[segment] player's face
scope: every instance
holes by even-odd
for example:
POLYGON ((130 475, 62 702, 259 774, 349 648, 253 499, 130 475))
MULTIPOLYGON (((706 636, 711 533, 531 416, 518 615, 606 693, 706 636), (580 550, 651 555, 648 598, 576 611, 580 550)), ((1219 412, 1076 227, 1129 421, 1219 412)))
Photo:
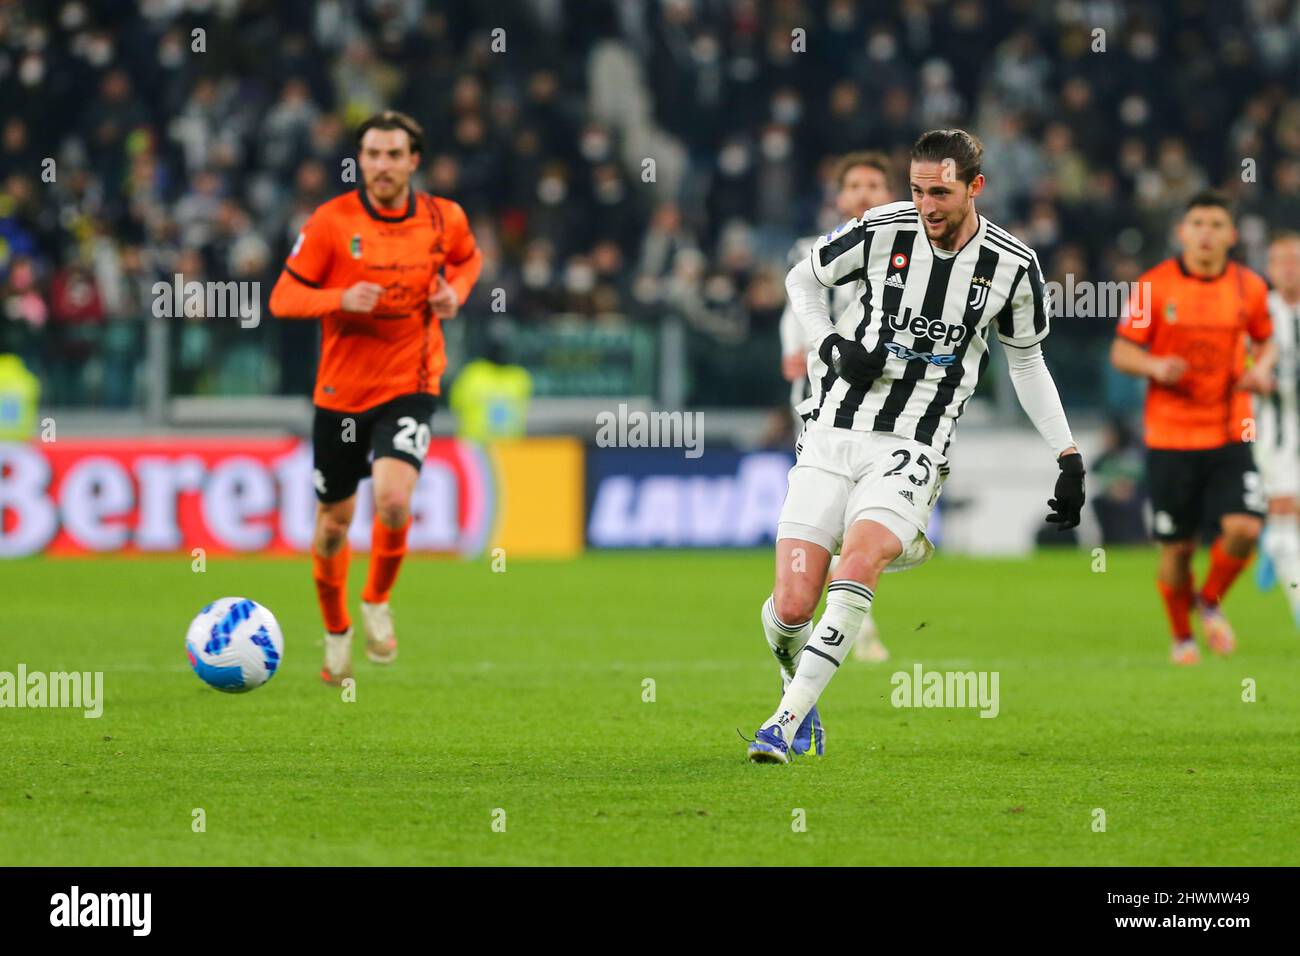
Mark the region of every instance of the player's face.
POLYGON ((1268 253, 1267 272, 1269 281, 1278 289, 1293 296, 1300 291, 1300 240, 1287 239, 1275 242, 1271 245, 1268 253))
POLYGON ((984 182, 983 174, 977 175, 968 186, 955 176, 952 163, 924 162, 912 162, 910 169, 911 195, 930 241, 942 248, 950 248, 959 231, 973 211, 973 201, 982 189, 984 182))
POLYGON ((388 205, 403 195, 410 178, 418 164, 418 154, 411 153, 408 133, 400 129, 389 130, 369 129, 362 138, 359 155, 359 163, 365 188, 379 204, 388 205))
POLYGON ((868 166, 855 166, 847 170, 836 198, 837 210, 843 218, 860 218, 867 210, 892 201, 885 174, 879 170, 868 166))
POLYGON ((1193 259, 1200 261, 1216 261, 1225 258, 1229 250, 1237 242, 1237 234, 1227 210, 1216 206, 1205 206, 1188 209, 1179 227, 1179 239, 1186 254, 1193 259))

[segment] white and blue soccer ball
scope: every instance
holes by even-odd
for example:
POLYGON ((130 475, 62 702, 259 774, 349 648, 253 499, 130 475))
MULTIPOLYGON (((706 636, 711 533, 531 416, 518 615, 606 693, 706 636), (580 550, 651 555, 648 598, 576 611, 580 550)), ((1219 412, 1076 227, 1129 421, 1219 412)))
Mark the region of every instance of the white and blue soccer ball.
POLYGON ((241 597, 224 597, 205 606, 191 622, 186 638, 186 649, 189 661, 196 675, 211 687, 224 692, 239 693, 255 689, 273 678, 283 658, 284 648, 282 632, 273 614, 257 602, 241 597))

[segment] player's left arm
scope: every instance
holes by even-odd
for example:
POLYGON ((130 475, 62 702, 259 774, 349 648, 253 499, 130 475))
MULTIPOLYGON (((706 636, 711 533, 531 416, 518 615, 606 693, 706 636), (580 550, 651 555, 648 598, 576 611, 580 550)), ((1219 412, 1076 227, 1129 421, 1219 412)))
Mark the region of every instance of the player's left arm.
POLYGON ((1046 520, 1062 530, 1078 526, 1085 498, 1083 461, 1073 437, 1056 387, 1042 353, 1041 342, 1049 332, 1051 303, 1045 294, 1042 274, 1036 256, 1019 277, 1008 302, 996 319, 999 338, 1005 347, 1011 379, 1021 406, 1056 456, 1060 473, 1056 483, 1054 497, 1047 502, 1052 512, 1046 520))
POLYGON ((885 339, 881 337, 875 350, 870 352, 858 341, 838 334, 831 316, 827 289, 854 281, 862 276, 865 265, 865 242, 868 226, 863 220, 852 219, 815 243, 809 255, 788 271, 785 284, 791 307, 804 330, 804 339, 828 367, 856 388, 868 389, 881 376, 888 356, 884 348, 885 339))
POLYGON ((344 306, 344 297, 349 290, 339 287, 331 288, 324 285, 332 266, 336 241, 336 231, 327 209, 322 208, 315 211, 300 231, 270 296, 269 309, 276 318, 319 318, 341 310, 344 306))
POLYGON ((1265 395, 1270 394, 1275 388, 1274 372, 1278 358, 1278 350, 1273 338, 1273 329, 1267 303, 1267 286, 1261 281, 1254 287, 1247 309, 1247 331, 1250 341, 1251 365, 1236 382, 1237 388, 1265 395))
MULTIPOLYGON (((805 339, 803 327, 795 312, 792 302, 788 299, 779 322, 779 336, 781 344, 781 365, 783 377, 788 381, 795 382, 807 376, 807 355, 809 347, 805 339)), ((802 241, 796 241, 787 258, 787 266, 793 266, 803 261, 807 254, 802 241)))
POLYGON ((446 248, 446 258, 442 272, 436 275, 430 287, 428 301, 439 319, 453 319, 468 297, 481 272, 483 257, 473 235, 463 208, 451 201, 444 201, 444 213, 446 248))

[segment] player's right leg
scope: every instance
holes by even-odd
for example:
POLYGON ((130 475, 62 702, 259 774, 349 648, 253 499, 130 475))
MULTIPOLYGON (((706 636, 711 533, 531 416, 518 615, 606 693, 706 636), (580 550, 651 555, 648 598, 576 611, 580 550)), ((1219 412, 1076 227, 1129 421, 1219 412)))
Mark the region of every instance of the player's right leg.
POLYGON ((1294 622, 1300 628, 1300 511, 1297 507, 1297 498, 1292 495, 1281 495, 1269 499, 1269 511, 1262 540, 1262 551, 1266 552, 1276 577, 1282 584, 1282 590, 1289 603, 1294 622))
POLYGON ((1227 657, 1236 649, 1236 638, 1221 606, 1234 582, 1249 562, 1256 548, 1267 512, 1267 502, 1263 492, 1262 482, 1249 445, 1237 442, 1214 450, 1206 494, 1209 514, 1218 519, 1220 531, 1211 548, 1209 565, 1204 583, 1197 596, 1197 606, 1207 643, 1214 653, 1227 657))
POLYGON ((373 427, 371 431, 372 469, 375 515, 372 525, 372 545, 367 578, 362 593, 361 611, 366 640, 366 656, 376 664, 392 664, 398 651, 389 600, 407 551, 407 538, 412 521, 411 502, 430 440, 435 399, 432 395, 420 393, 401 396, 373 409, 373 427))
POLYGON ((1197 597, 1197 607, 1206 641, 1212 651, 1221 656, 1229 656, 1236 648, 1235 634, 1221 606, 1228 590, 1249 561, 1262 531, 1263 523, 1261 516, 1248 513, 1224 514, 1220 520, 1221 534, 1213 543, 1205 582, 1197 597))
POLYGON ((347 537, 355 507, 355 494, 341 501, 326 503, 318 501, 313 539, 313 576, 325 628, 325 651, 321 677, 328 684, 338 684, 352 675, 351 650, 353 631, 347 608, 347 581, 350 552, 347 537))
MULTIPOLYGON (((797 669, 799 657, 811 634, 813 614, 820 599, 831 555, 823 544, 797 538, 779 538, 777 542, 774 589, 763 605, 760 616, 765 638, 781 672, 783 694, 797 669)), ((798 727, 790 744, 796 754, 811 752, 820 755, 824 753, 824 732, 819 714, 814 706, 798 727)))
POLYGON ((352 414, 319 408, 315 410, 312 434, 315 485, 317 504, 312 546, 313 577, 325 629, 325 658, 321 673, 322 680, 330 684, 339 684, 351 675, 351 647, 353 631, 347 608, 347 584, 350 553, 348 534, 353 517, 358 483, 370 470, 367 460, 369 420, 364 413, 352 414))
POLYGON ((813 614, 820 599, 831 555, 823 544, 797 538, 782 538, 777 541, 774 589, 762 607, 761 618, 765 636, 771 650, 781 669, 784 683, 795 673, 799 654, 807 640, 813 614))
POLYGON ((1257 582, 1262 590, 1268 590, 1275 581, 1280 580, 1282 593, 1287 600, 1296 625, 1300 628, 1300 507, 1300 463, 1291 452, 1280 431, 1283 425, 1274 406, 1267 402, 1262 402, 1259 409, 1257 438, 1253 450, 1264 490, 1268 497, 1268 512, 1261 541, 1257 569, 1257 582))
POLYGON ((409 462, 392 457, 375 457, 372 482, 375 502, 375 516, 372 528, 372 548, 366 584, 362 591, 361 612, 368 660, 378 664, 390 664, 396 659, 397 645, 389 603, 389 596, 406 553, 407 535, 411 522, 410 504, 419 473, 409 462))
POLYGON ((1192 561, 1196 546, 1196 537, 1204 508, 1206 477, 1205 452, 1161 449, 1149 449, 1147 457, 1147 474, 1153 512, 1153 532, 1159 546, 1159 557, 1156 583, 1169 623, 1171 638, 1171 660, 1176 664, 1187 665, 1199 663, 1199 654, 1191 626, 1191 613, 1195 600, 1192 572, 1192 561))
POLYGON ((1297 499, 1300 495, 1300 462, 1291 451, 1278 405, 1269 401, 1257 402, 1257 431, 1252 450, 1267 501, 1267 512, 1255 569, 1256 583, 1261 591, 1270 590, 1281 575, 1283 595, 1289 602, 1295 622, 1300 626, 1300 529, 1297 525, 1297 499))
POLYGON ((1193 589, 1192 561, 1196 547, 1195 539, 1160 541, 1157 583, 1166 611, 1171 633, 1171 661, 1179 666, 1199 663, 1200 657, 1192 632, 1190 616, 1194 598, 1193 589))

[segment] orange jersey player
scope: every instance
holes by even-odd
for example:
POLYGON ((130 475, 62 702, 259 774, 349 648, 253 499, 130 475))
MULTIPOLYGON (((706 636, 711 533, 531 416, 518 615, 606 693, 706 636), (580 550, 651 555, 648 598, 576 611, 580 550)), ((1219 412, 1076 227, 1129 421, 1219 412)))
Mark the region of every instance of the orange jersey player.
POLYGON ((1235 648, 1235 637, 1220 605, 1231 584, 1248 562, 1260 534, 1266 502, 1249 443, 1254 436, 1251 392, 1266 394, 1273 388, 1272 372, 1276 358, 1264 280, 1227 256, 1238 238, 1226 199, 1209 192, 1192 197, 1178 229, 1182 254, 1153 267, 1138 280, 1150 295, 1140 295, 1119 327, 1111 362, 1121 371, 1148 378, 1145 418, 1148 475, 1160 560, 1157 583, 1167 610, 1173 638, 1171 657, 1176 664, 1194 664, 1200 659, 1189 622, 1194 601, 1210 649, 1225 656, 1235 648), (1217 529, 1207 577, 1198 594, 1193 594, 1192 561, 1200 531, 1209 523, 1217 529))
POLYGON ((318 318, 322 325, 321 354, 314 393, 313 450, 317 508, 313 546, 313 574, 326 630, 324 680, 335 685, 351 675, 352 628, 347 608, 348 535, 360 480, 372 475, 375 511, 369 572, 361 603, 368 659, 379 664, 392 662, 397 649, 388 602, 406 547, 411 498, 430 439, 430 423, 446 360, 440 322, 454 317, 479 276, 482 259, 462 208, 448 199, 416 192, 408 183, 419 162, 424 136, 419 124, 406 115, 388 110, 365 121, 357 131, 363 187, 321 205, 306 223, 270 296, 270 311, 279 318, 318 318))

